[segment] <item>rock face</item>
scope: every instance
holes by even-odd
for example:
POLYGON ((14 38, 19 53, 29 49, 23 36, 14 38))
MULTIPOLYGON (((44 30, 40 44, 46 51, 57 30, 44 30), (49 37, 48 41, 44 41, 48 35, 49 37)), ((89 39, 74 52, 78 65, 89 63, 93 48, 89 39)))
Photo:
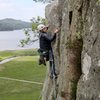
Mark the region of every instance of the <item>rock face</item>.
POLYGON ((58 79, 56 80, 51 80, 49 77, 49 69, 48 67, 47 76, 44 85, 42 97, 42 100, 100 100, 100 0, 56 0, 50 4, 46 7, 46 17, 51 27, 50 26, 50 31, 52 32, 54 28, 59 28, 61 29, 59 33, 57 34, 57 38, 55 42, 53 44, 53 48, 55 59, 56 71, 58 74, 58 79))

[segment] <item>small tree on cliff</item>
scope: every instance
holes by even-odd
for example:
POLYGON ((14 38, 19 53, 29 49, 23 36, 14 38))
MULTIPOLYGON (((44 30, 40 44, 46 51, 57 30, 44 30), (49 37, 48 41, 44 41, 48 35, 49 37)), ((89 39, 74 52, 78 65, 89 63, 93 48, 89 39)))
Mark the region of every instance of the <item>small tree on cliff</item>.
POLYGON ((47 24, 47 20, 46 19, 39 16, 36 18, 32 17, 34 18, 31 19, 32 25, 31 29, 24 29, 24 33, 26 37, 26 38, 20 41, 20 46, 23 47, 26 45, 29 45, 38 40, 38 36, 37 32, 38 34, 37 27, 38 25, 42 23, 42 24, 46 25, 47 24), (33 34, 30 34, 30 31, 33 31, 33 34))

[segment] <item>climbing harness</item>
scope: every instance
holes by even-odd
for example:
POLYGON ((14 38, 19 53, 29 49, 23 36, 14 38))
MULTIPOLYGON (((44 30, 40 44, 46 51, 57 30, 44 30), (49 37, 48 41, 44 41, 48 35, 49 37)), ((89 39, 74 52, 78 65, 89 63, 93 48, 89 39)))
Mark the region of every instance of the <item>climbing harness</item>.
POLYGON ((57 77, 57 75, 55 69, 55 64, 54 60, 53 51, 52 50, 46 51, 39 49, 38 51, 40 55, 39 64, 39 65, 44 64, 42 65, 46 65, 46 61, 49 61, 50 73, 50 78, 52 79, 56 79, 57 77))
POLYGON ((38 51, 40 55, 39 61, 39 65, 43 64, 44 65, 46 66, 46 61, 50 60, 49 59, 49 55, 48 51, 43 51, 42 49, 38 49, 38 51))

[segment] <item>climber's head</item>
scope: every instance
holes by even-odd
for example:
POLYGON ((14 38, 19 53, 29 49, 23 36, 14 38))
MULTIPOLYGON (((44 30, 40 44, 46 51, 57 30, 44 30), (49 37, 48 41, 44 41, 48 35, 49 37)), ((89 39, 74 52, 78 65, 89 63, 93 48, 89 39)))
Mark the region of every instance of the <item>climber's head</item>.
POLYGON ((47 32, 48 31, 48 27, 42 24, 38 25, 37 29, 41 32, 47 32))

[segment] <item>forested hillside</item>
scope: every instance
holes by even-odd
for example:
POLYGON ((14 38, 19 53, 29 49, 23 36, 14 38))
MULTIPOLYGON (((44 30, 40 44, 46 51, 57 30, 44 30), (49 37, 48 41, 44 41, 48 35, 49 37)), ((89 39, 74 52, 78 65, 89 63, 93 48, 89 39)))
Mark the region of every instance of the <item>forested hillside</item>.
POLYGON ((17 20, 9 18, 5 18, 7 19, 0 20, 0 31, 9 31, 21 29, 26 28, 30 28, 31 27, 31 23, 22 21, 21 20, 17 20))

